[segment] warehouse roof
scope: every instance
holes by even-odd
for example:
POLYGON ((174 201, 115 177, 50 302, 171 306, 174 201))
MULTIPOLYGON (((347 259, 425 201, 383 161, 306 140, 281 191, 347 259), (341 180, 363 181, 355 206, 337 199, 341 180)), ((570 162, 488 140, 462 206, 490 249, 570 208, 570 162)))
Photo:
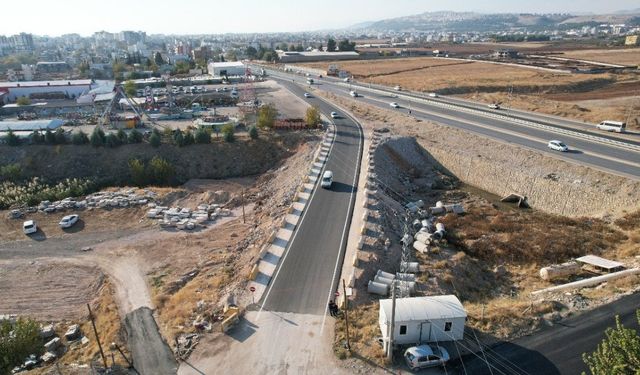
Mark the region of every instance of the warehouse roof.
POLYGON ((0 131, 24 131, 47 130, 53 130, 62 126, 63 125, 63 121, 59 119, 53 119, 49 120, 44 120, 22 121, 0 121, 0 131))
POLYGON ((30 87, 67 86, 91 85, 93 80, 87 79, 84 80, 61 80, 39 81, 32 81, 10 82, 0 82, 0 88, 7 88, 30 87))
MULTIPOLYGON (((466 318, 467 314, 459 299, 454 295, 446 295, 442 296, 434 296, 403 298, 396 298, 395 322, 416 321, 423 321, 436 319, 457 318, 466 318)), ((392 299, 384 299, 379 301, 381 309, 386 317, 391 318, 392 299)))
POLYGON ((222 68, 229 67, 244 67, 244 63, 243 63, 240 61, 236 61, 232 62, 213 62, 208 64, 211 65, 214 67, 218 68, 218 67, 222 68))

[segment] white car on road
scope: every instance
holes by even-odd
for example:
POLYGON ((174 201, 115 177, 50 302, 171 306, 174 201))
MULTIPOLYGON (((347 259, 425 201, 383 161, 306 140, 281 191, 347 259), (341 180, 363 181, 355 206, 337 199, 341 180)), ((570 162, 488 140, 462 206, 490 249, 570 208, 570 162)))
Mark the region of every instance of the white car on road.
POLYGON ((36 233, 37 231, 37 226, 34 220, 28 220, 23 223, 23 232, 28 235, 29 234, 36 233))
POLYGON ((400 105, 396 102, 391 102, 389 105, 394 108, 400 108, 400 105))
POLYGON ((311 94, 306 92, 304 94, 305 99, 306 98, 311 98, 311 94))
POLYGON ((73 215, 68 215, 63 217, 61 221, 59 222, 59 226, 62 228, 69 228, 76 224, 79 219, 79 215, 75 214, 71 214, 73 215))
POLYGON ((339 118, 339 114, 336 112, 331 112, 330 115, 333 119, 339 118))
POLYGON ((333 175, 332 171, 326 170, 323 175, 322 178, 321 183, 321 187, 328 189, 331 188, 333 180, 333 175))
POLYGON ((438 97, 437 93, 431 92, 433 93, 429 93, 428 96, 433 98, 437 98, 438 97))
POLYGON ((350 91, 350 96, 354 97, 358 97, 359 96, 357 92, 355 91, 350 91))
POLYGON ((491 103, 493 104, 489 104, 488 106, 490 109, 494 109, 498 110, 501 109, 500 105, 496 103, 491 103))
POLYGON ((562 142, 563 141, 555 140, 551 140, 550 142, 549 140, 548 147, 551 149, 562 152, 566 152, 569 150, 567 145, 562 142))

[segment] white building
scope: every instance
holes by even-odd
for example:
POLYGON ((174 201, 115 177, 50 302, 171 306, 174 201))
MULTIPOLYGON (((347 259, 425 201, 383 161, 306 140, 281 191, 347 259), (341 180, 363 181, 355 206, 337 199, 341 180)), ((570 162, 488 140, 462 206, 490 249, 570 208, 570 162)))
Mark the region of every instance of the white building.
POLYGON ((244 64, 238 61, 239 62, 212 62, 208 64, 208 73, 211 75, 220 77, 221 76, 244 76, 246 68, 244 64))
POLYGON ((88 79, 86 80, 63 80, 41 81, 0 82, 0 90, 6 93, 3 98, 5 102, 15 102, 18 98, 35 96, 45 94, 56 94, 70 98, 76 98, 83 93, 92 89, 93 81, 88 79))
MULTIPOLYGON (((396 298, 394 336, 394 344, 398 345, 461 340, 464 336, 464 331, 467 314, 458 298, 452 294, 443 296, 436 296, 401 298, 396 298)), ((380 305, 379 314, 379 323, 384 342, 385 349, 389 341, 389 331, 392 313, 392 299, 384 299, 379 301, 380 305)))

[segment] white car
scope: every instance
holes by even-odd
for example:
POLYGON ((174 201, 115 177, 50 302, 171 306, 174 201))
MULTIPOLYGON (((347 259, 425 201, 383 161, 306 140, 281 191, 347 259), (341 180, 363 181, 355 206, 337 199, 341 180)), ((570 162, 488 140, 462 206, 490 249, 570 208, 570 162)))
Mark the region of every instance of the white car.
POLYGON ((79 215, 75 214, 71 214, 73 215, 68 215, 63 217, 61 221, 59 222, 59 226, 62 228, 69 228, 76 224, 79 219, 79 215))
POLYGON ((562 152, 566 152, 569 150, 567 145, 562 142, 563 141, 555 140, 551 140, 550 142, 549 140, 548 147, 551 149, 562 152))
POLYGON ((343 81, 346 82, 350 82, 350 78, 346 77, 348 78, 344 78, 343 81))
POLYGON ((304 95, 305 98, 310 98, 312 97, 310 93, 305 92, 304 95))
POLYGON ((339 114, 336 112, 331 112, 330 115, 333 119, 339 118, 339 114))
POLYGON ((358 97, 359 96, 357 92, 355 91, 350 91, 350 96, 354 97, 358 97))
POLYGON ((438 97, 437 93, 432 93, 434 92, 430 93, 429 92, 428 96, 433 98, 437 98, 438 97))
POLYGON ((400 108, 400 105, 396 102, 391 102, 389 105, 394 108, 400 108))
POLYGON ((419 346, 411 347, 406 350, 404 354, 405 362, 411 370, 439 366, 444 366, 450 358, 449 354, 446 349, 436 345, 421 345, 419 346))
POLYGON ((400 91, 402 90, 401 86, 398 85, 393 88, 395 89, 393 90, 400 91))
POLYGON ((333 180, 333 175, 332 171, 326 170, 323 175, 322 178, 321 183, 321 187, 328 189, 331 188, 333 180))
POLYGON ((489 104, 488 106, 490 109, 494 109, 498 110, 501 109, 500 105, 496 103, 491 103, 493 104, 489 104))
POLYGON ((34 220, 28 220, 23 223, 23 232, 28 235, 29 234, 36 233, 37 231, 37 226, 34 220))

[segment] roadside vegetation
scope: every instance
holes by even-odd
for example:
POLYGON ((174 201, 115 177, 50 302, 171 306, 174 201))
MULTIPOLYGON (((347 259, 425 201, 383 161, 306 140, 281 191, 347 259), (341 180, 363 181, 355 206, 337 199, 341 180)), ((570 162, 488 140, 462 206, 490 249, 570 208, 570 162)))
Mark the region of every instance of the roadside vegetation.
POLYGON ((7 320, 0 321, 0 374, 9 374, 14 367, 24 362, 25 358, 32 354, 39 355, 43 352, 43 343, 40 337, 40 326, 36 321, 26 318, 19 318, 14 324, 7 320))
MULTIPOLYGON (((25 181, 7 180, 0 182, 0 209, 6 209, 10 207, 26 205, 31 206, 36 205, 42 201, 47 200, 51 201, 60 200, 69 197, 75 197, 85 195, 94 191, 96 186, 91 179, 84 179, 76 178, 68 179, 55 183, 49 183, 37 177, 34 177, 25 181)), ((13 165, 8 167, 16 168, 20 168, 13 165)), ((16 173, 14 169, 12 173, 16 173)))
MULTIPOLYGON (((616 316, 616 323, 615 327, 608 327, 605 332, 605 337, 594 352, 590 354, 583 354, 583 359, 589 368, 591 374, 596 375, 617 375, 636 374, 640 373, 640 336, 636 330, 624 327, 620 321, 619 316, 616 316)), ((638 324, 640 324, 640 310, 636 310, 638 324)))

